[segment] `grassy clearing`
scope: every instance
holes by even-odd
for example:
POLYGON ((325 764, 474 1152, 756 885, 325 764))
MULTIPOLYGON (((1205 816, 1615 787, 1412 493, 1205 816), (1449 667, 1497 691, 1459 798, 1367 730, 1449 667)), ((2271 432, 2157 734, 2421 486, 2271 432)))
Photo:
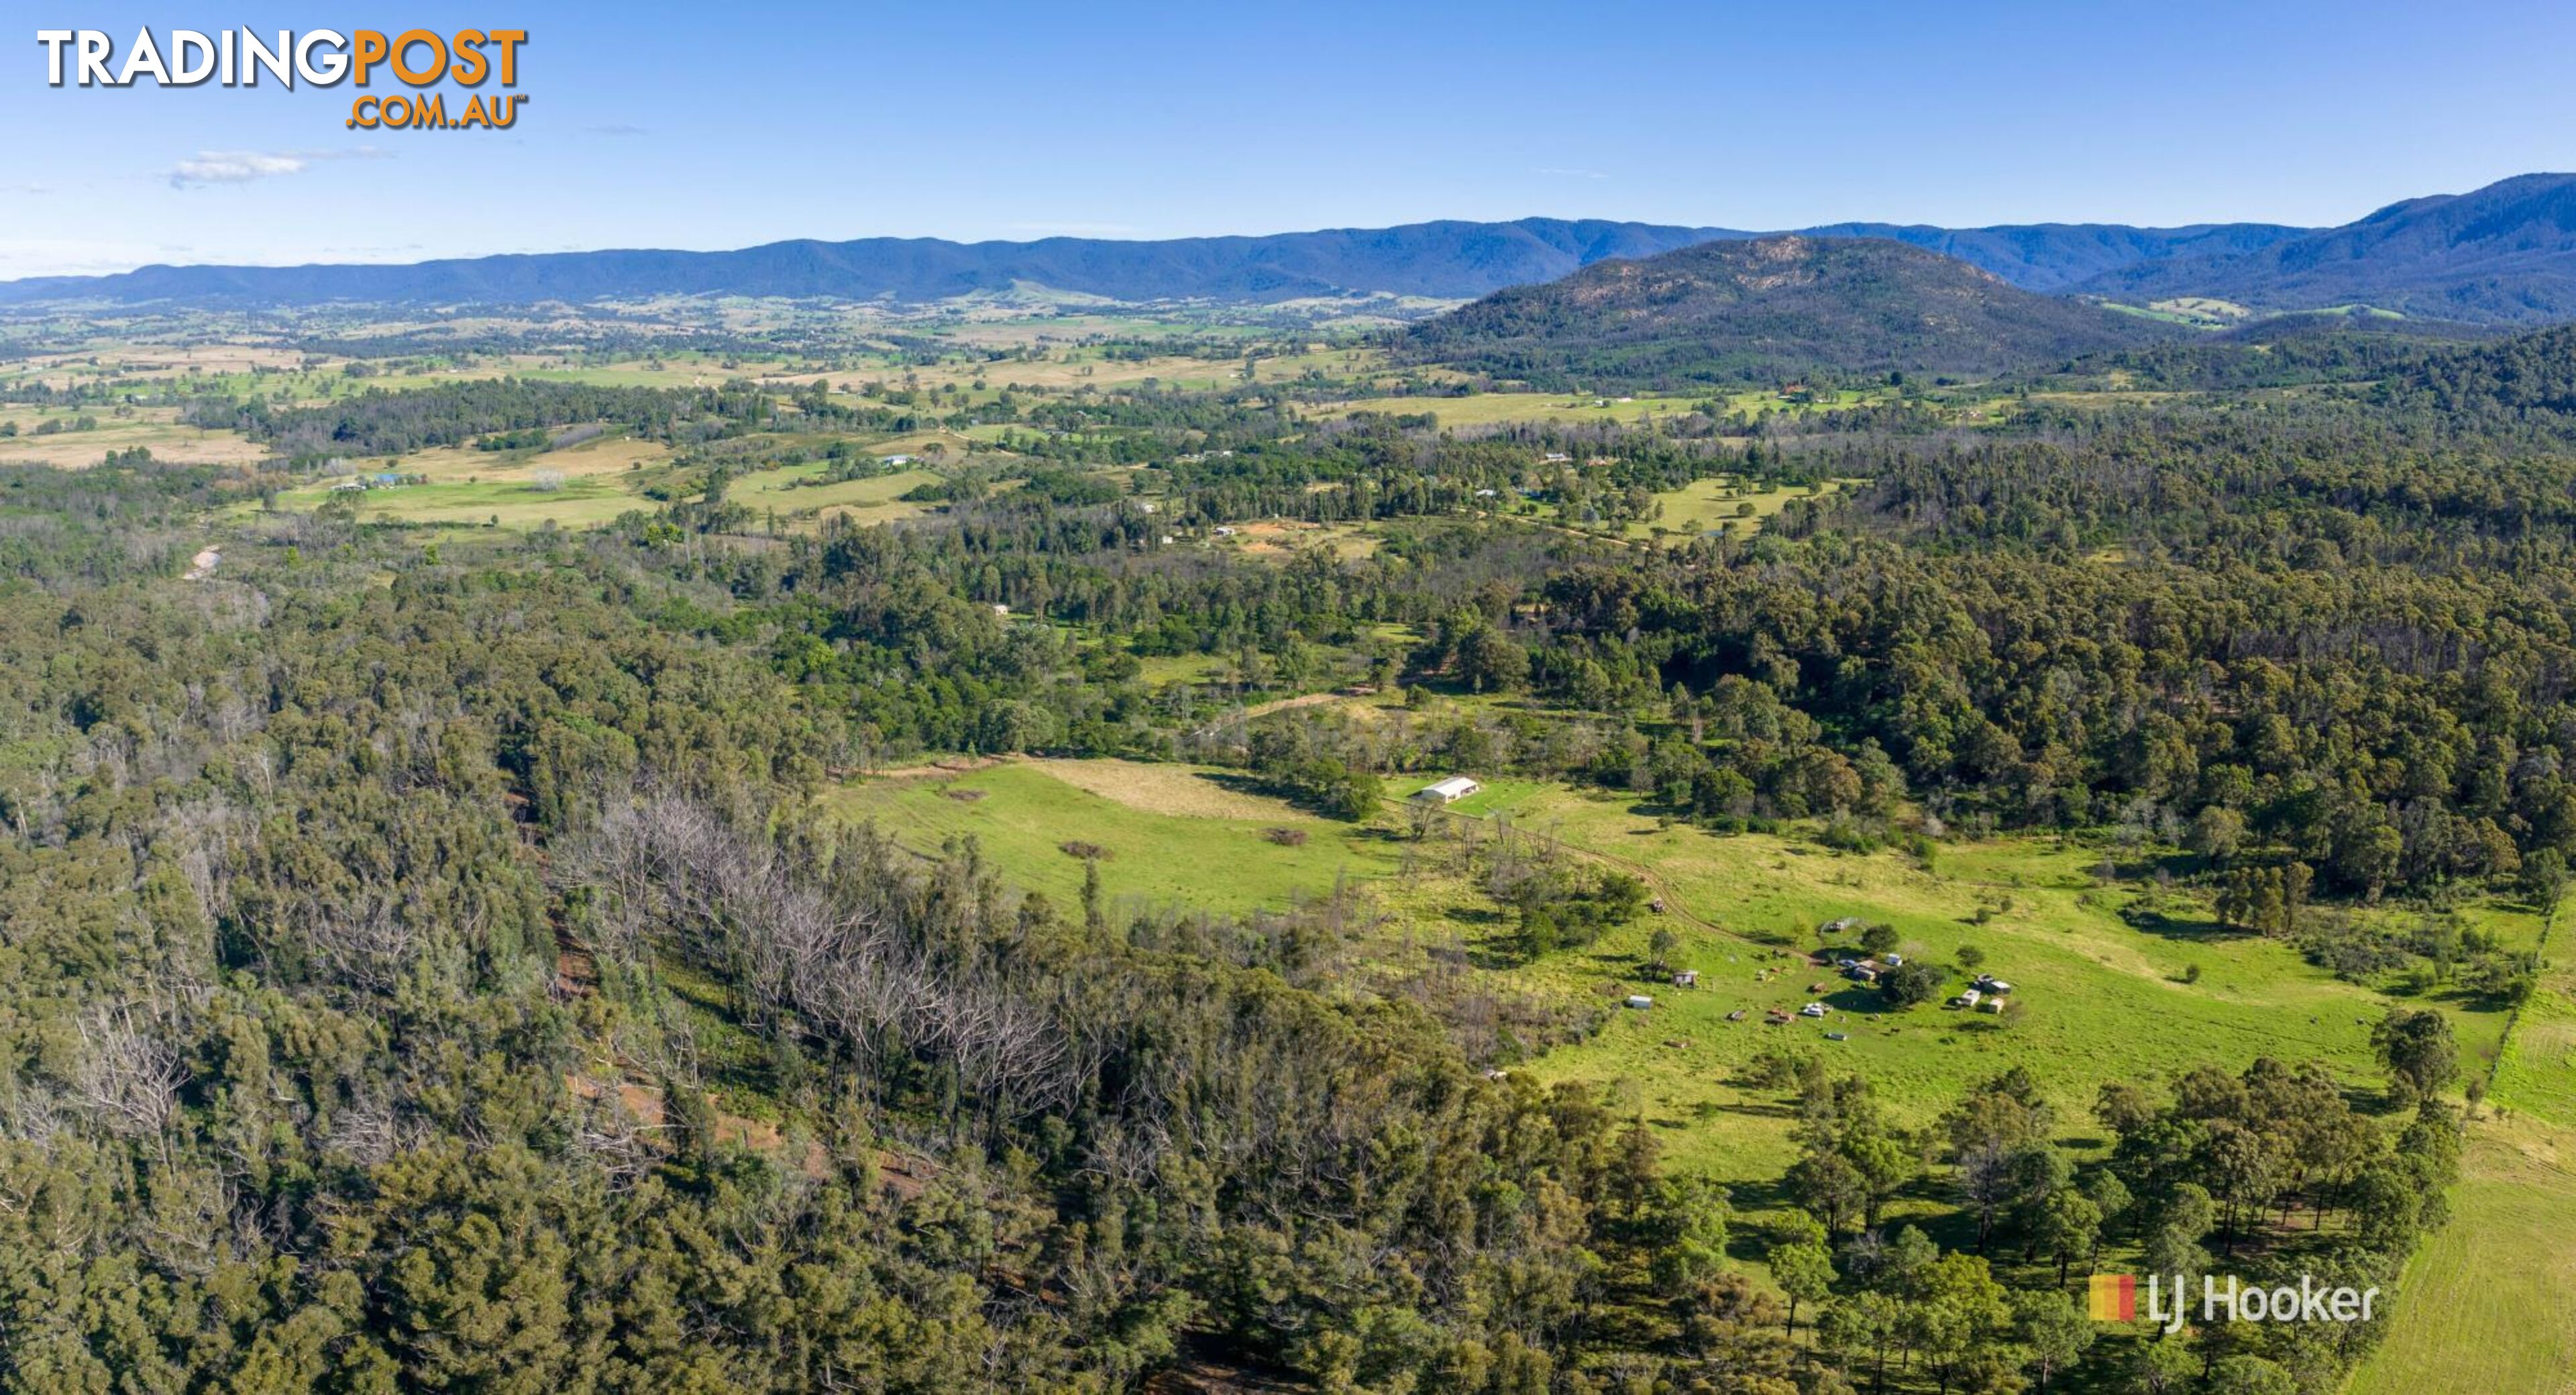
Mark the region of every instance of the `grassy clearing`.
MULTIPOLYGON (((1972 1082, 2025 1063, 2046 1083, 2077 1147, 2089 1142, 2089 1105, 2102 1082, 2173 1074, 2206 1061, 2238 1068, 2258 1055, 2324 1059, 2357 1088, 2377 1089, 2368 1031, 2390 1000, 2327 976, 2280 942, 2223 934, 2193 918, 2125 920, 2137 883, 2097 886, 2098 850, 2062 840, 2026 838, 1944 847, 1931 870, 1896 852, 1846 856, 1793 838, 1665 828, 1627 802, 1536 781, 1503 779, 1452 808, 1465 815, 1509 814, 1515 827, 1646 879, 1671 914, 1644 917, 1587 948, 1498 972, 1502 982, 1560 1000, 1607 1004, 1636 991, 1658 999, 1652 1011, 1615 1013, 1597 1035, 1530 1063, 1539 1078, 1607 1083, 1665 1132, 1671 1156, 1734 1183, 1767 1184, 1790 1161, 1787 1122, 1768 1092, 1739 1085, 1744 1066, 1767 1047, 1790 1045, 1869 1075, 1894 1114, 1926 1122, 1972 1082), (1950 963, 1971 943, 2029 1005, 2019 1022, 1928 1006, 1890 1013, 1874 993, 1806 962, 1819 922, 1849 916, 1896 926, 1905 952, 1950 963), (1658 927, 1680 935, 1676 964, 1701 970, 1703 987, 1681 991, 1644 977, 1647 941, 1658 927), (1812 1000, 1828 1004, 1830 1017, 1769 1027, 1765 1009, 1795 1010, 1812 1000)), ((1082 866, 1060 846, 1075 838, 1111 849, 1102 877, 1113 895, 1239 911, 1322 894, 1340 877, 1384 877, 1398 868, 1404 848, 1391 834, 1314 819, 1207 770, 1101 760, 1004 765, 953 780, 880 781, 843 790, 834 798, 850 817, 875 817, 920 851, 971 832, 1006 878, 1059 898, 1079 893, 1082 866), (1263 837, 1274 826, 1306 831, 1305 847, 1282 848, 1263 837)), ((1416 923, 1504 957, 1508 919, 1461 887, 1441 887, 1401 903, 1416 923)), ((2471 1062, 2497 1055, 2506 1015, 2478 1004, 2444 1001, 2471 1062)), ((2491 905, 2475 914, 2511 939, 2537 938, 2539 917, 2522 906, 2491 905)))
MULTIPOLYGON (((1934 871, 1897 854, 1847 855, 1772 836, 1717 837, 1685 826, 1664 830, 1620 801, 1555 790, 1520 802, 1516 821, 1645 876, 1677 914, 1626 926, 1590 948, 1514 972, 1527 983, 1602 1000, 1642 990, 1659 998, 1653 1011, 1621 1014, 1596 1038, 1536 1062, 1541 1077, 1615 1082, 1631 1089, 1677 1159, 1735 1181, 1768 1181, 1791 1159, 1784 1124, 1767 1094, 1735 1085, 1739 1070, 1766 1047, 1792 1045, 1868 1075, 1897 1115, 1926 1121, 1970 1083, 2018 1063, 2030 1065, 2079 1135, 2100 1083, 2176 1072, 2208 1060, 2238 1068, 2258 1055, 2324 1059, 2359 1086, 2376 1083, 2367 1033, 2387 1000, 2315 970, 2286 945, 2188 925, 2137 929, 2118 915, 2136 893, 2096 887, 2089 871, 2099 853, 2053 840, 2023 839, 1945 848, 1934 871), (1960 945, 1974 944, 2029 1005, 2021 1023, 1933 1007, 1887 1012, 1876 994, 1742 936, 1771 936, 1811 949, 1815 925, 1848 915, 1896 926, 1906 952, 1954 964, 1960 945), (1658 924, 1682 935, 1676 963, 1703 971, 1695 991, 1653 987, 1641 974, 1647 941, 1658 924), (1828 1019, 1768 1027, 1766 1009, 1796 1010, 1812 1000, 1833 1009, 1828 1019)), ((2493 1055, 2505 1014, 2448 1003, 2466 1057, 2493 1055)))
MULTIPOLYGON (((1486 817, 1503 814, 1516 814, 1553 787, 1541 781, 1505 778, 1479 779, 1483 787, 1476 793, 1445 806, 1453 813, 1477 817, 1486 817)), ((1409 780, 1395 784, 1396 791, 1409 794, 1415 782, 1409 780)))
POLYGON ((1144 656, 1139 658, 1139 680, 1151 686, 1160 687, 1176 683, 1196 685, 1227 681, 1234 667, 1225 659, 1206 655, 1192 654, 1144 656))
POLYGON ((1276 799, 1248 792, 1210 772, 1186 766, 1103 759, 1057 759, 1037 762, 1043 773, 1086 792, 1143 813, 1190 818, 1210 818, 1275 825, 1285 807, 1276 799))
MULTIPOLYGON (((1926 1124, 1968 1084, 2020 1063, 2034 1070, 2058 1107, 2064 1142, 2080 1151, 2102 1145, 2088 1110, 2101 1082, 2167 1076, 2207 1061, 2238 1069, 2257 1055, 2323 1059, 2360 1090, 2377 1088, 2367 1033, 2387 1000, 2314 970, 2286 946, 2190 922, 2123 919, 2137 884, 2097 885, 2099 851, 2068 840, 2027 838, 1945 846, 1929 869, 1898 853, 1840 854, 1795 839, 1661 827, 1626 802, 1536 781, 1501 779, 1460 805, 1644 878, 1668 906, 1584 949, 1493 972, 1502 985, 1605 1009, 1599 1031, 1514 1068, 1544 1082, 1584 1080, 1661 1131, 1668 1161, 1729 1183, 1750 1220, 1779 1206, 1772 1184, 1793 1158, 1789 1112, 1776 1092, 1743 1083, 1743 1067, 1766 1048, 1785 1045, 1868 1075, 1892 1115, 1926 1124), (1818 922, 1848 915, 1896 926, 1904 952, 1950 962, 1971 943, 2030 1006, 2020 1022, 1927 1006, 1900 1012, 1804 957, 1818 922), (1648 938, 1660 927, 1680 935, 1675 965, 1700 970, 1702 987, 1685 991, 1642 974, 1648 938), (1794 1010, 1812 1000, 1835 1009, 1826 1020, 1767 1026, 1765 1009, 1794 1010), (1638 991, 1656 999, 1646 1012, 1613 1006, 1638 991), (1762 942, 1794 936, 1796 952, 1762 942)), ((871 781, 831 796, 845 816, 875 819, 919 851, 970 834, 1004 878, 1069 906, 1079 895, 1083 864, 1061 847, 1076 838, 1110 849, 1100 871, 1114 904, 1185 904, 1236 913, 1318 896, 1343 877, 1368 880, 1372 906, 1404 928, 1362 959, 1440 942, 1499 952, 1508 917, 1396 837, 1312 818, 1204 768, 1084 759, 1005 764, 955 778, 871 781), (1301 848, 1270 842, 1269 828, 1306 831, 1301 848)), ((2546 1124, 2576 1019, 2553 1008, 2526 1013, 2493 1095, 2512 1115, 2480 1123, 2451 1222, 2413 1262, 2390 1339, 2352 1387, 2361 1395, 2429 1389, 2576 1391, 2576 1255, 2555 1239, 2576 1230, 2576 1133, 2546 1124)), ((2446 1002, 2468 1059, 2497 1055, 2505 1014, 2446 1002)), ((2515 943, 2538 940, 2542 921, 2529 907, 2490 902, 2464 914, 2515 943)), ((1930 1220, 1948 1208, 1928 1195, 1901 1198, 1890 1214, 1930 1220)))
POLYGON ((736 479, 729 487, 727 498, 758 511, 774 510, 785 520, 814 523, 830 517, 847 517, 864 525, 918 515, 930 506, 903 500, 902 495, 939 477, 919 469, 826 484, 803 483, 823 477, 829 466, 819 462, 750 474, 736 479))
POLYGON ((472 447, 443 447, 399 457, 393 468, 401 473, 422 475, 434 483, 467 483, 528 478, 544 470, 572 477, 618 474, 668 462, 672 451, 662 443, 606 435, 559 450, 486 451, 472 447))
POLYGON ((1659 518, 1628 525, 1629 537, 1648 538, 1659 532, 1693 535, 1720 531, 1729 527, 1750 531, 1777 514, 1794 498, 1830 496, 1855 482, 1829 481, 1812 493, 1804 488, 1748 487, 1741 481, 1722 476, 1695 481, 1679 489, 1660 493, 1656 497, 1663 507, 1659 518))
POLYGON ((1650 416, 1672 416, 1692 411, 1694 398, 1597 399, 1556 393, 1494 392, 1462 397, 1397 396, 1356 400, 1342 404, 1337 410, 1345 414, 1366 411, 1406 415, 1430 413, 1442 429, 1521 422, 1551 421, 1573 423, 1640 423, 1650 416))
POLYGON ((1013 884, 1042 892, 1061 906, 1075 905, 1083 882, 1083 861, 1061 850, 1066 841, 1080 840, 1109 850, 1099 872, 1111 903, 1180 906, 1234 915, 1326 896, 1341 879, 1386 876, 1397 866, 1397 847, 1385 832, 1324 820, 1232 785, 1224 773, 1183 766, 1120 766, 1115 762, 1034 762, 1000 765, 955 778, 881 780, 848 786, 829 796, 836 812, 853 819, 873 819, 907 846, 933 854, 949 839, 974 836, 986 860, 1013 884), (1297 847, 1271 841, 1270 829, 1287 829, 1306 835, 1297 847))
POLYGON ((2347 1386, 2352 1395, 2417 1395, 2432 1391, 2481 1391, 2560 1395, 2576 1391, 2576 1249, 2566 1242, 2576 1229, 2576 1135, 2553 1134, 2526 1123, 2478 1125, 2464 1161, 2464 1178, 2451 1194, 2452 1217, 2409 1262, 2385 1340, 2347 1386))
POLYGON ((2535 1117, 2554 1127, 2576 1130, 2576 970, 2566 967, 2567 954, 2555 937, 2551 946, 2559 963, 2544 974, 2540 987, 2520 1011, 2511 1038, 2501 1050, 2488 1098, 2498 1106, 2535 1117))
POLYGON ((1380 539, 1370 525, 1350 523, 1324 525, 1288 520, 1276 520, 1235 525, 1236 532, 1229 538, 1216 540, 1217 544, 1253 557, 1283 562, 1303 548, 1323 548, 1342 561, 1358 561, 1374 554, 1380 539))
MULTIPOLYGON (((408 485, 352 492, 361 521, 460 526, 492 525, 517 528, 536 527, 550 521, 560 527, 589 527, 603 524, 630 510, 653 507, 652 502, 633 492, 624 476, 606 474, 565 478, 558 489, 542 488, 530 478, 408 485)), ((335 497, 331 486, 323 485, 281 493, 278 506, 293 511, 311 510, 335 497)))

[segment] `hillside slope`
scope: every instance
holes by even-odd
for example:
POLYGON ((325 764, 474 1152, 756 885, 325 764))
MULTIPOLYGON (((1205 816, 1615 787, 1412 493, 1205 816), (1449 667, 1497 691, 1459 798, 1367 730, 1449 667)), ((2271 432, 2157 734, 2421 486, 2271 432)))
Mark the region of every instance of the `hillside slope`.
POLYGON ((2354 223, 2287 239, 2241 253, 2207 253, 2121 266, 2083 283, 2083 289, 2131 301, 2182 295, 2213 296, 2273 310, 2362 303, 2421 317, 2477 323, 2536 323, 2576 317, 2576 174, 2534 174, 2508 179, 2467 194, 2412 199, 2390 205, 2354 223))
POLYGON ((1963 260, 2025 289, 2047 293, 2061 291, 2118 268, 2176 257, 2222 257, 2242 254, 2307 235, 2314 230, 2264 223, 2206 224, 2172 228, 2145 228, 2116 224, 2040 224, 1961 229, 1855 221, 1804 229, 1809 236, 1890 239, 1963 260))
POLYGON ((1507 289, 1406 331, 1395 344, 1399 358, 1435 362, 1553 388, 1573 386, 1680 387, 1698 383, 1772 380, 1826 368, 1873 373, 1897 371, 1979 375, 2170 337, 2171 327, 2025 291, 1959 260, 1893 241, 1792 236, 1701 245, 1648 259, 1603 262, 1549 285, 1507 289))

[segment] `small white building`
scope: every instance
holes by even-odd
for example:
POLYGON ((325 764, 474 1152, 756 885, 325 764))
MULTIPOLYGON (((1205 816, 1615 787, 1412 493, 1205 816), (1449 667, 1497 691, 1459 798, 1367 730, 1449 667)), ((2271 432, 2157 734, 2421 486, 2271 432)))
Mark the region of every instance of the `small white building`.
POLYGON ((1827 1015, 1829 1010, 1822 1002, 1811 1002, 1800 1010, 1800 1016, 1820 1019, 1827 1015))
POLYGON ((1672 979, 1674 986, 1684 988, 1693 988, 1697 986, 1698 974, 1697 970, 1682 970, 1673 974, 1672 979))
POLYGON ((1413 795, 1413 799, 1447 804, 1476 794, 1483 789, 1479 781, 1466 777, 1447 777, 1421 789, 1413 795))
POLYGON ((1625 1000, 1627 1008, 1642 1010, 1651 1008, 1653 1004, 1652 998, 1645 995, 1631 995, 1625 1000))

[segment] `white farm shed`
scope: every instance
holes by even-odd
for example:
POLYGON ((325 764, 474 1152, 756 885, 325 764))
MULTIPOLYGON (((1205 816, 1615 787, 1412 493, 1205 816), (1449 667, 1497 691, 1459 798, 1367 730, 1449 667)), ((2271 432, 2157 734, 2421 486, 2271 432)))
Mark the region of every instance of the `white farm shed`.
POLYGON ((1446 804, 1474 795, 1482 789, 1481 783, 1473 779, 1461 776, 1443 779, 1425 787, 1415 793, 1414 798, 1446 804))

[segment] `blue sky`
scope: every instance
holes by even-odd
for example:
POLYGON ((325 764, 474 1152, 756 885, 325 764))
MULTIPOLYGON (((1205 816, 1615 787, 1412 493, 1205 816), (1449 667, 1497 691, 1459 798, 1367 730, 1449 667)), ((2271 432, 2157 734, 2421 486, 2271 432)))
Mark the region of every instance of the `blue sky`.
POLYGON ((732 247, 791 237, 1153 237, 1548 214, 1771 229, 1858 218, 1965 225, 2028 221, 2345 221, 2403 196, 2464 190, 2516 172, 2576 168, 2576 86, 2564 79, 2576 7, 2542 4, 1719 4, 1187 3, 498 4, 34 1, 22 6, 0 83, 0 277, 120 269, 147 262, 377 260, 617 246, 732 247), (352 90, 49 90, 36 28, 103 28, 124 44, 144 25, 169 28, 524 28, 522 120, 511 133, 358 133, 345 128, 352 90))

